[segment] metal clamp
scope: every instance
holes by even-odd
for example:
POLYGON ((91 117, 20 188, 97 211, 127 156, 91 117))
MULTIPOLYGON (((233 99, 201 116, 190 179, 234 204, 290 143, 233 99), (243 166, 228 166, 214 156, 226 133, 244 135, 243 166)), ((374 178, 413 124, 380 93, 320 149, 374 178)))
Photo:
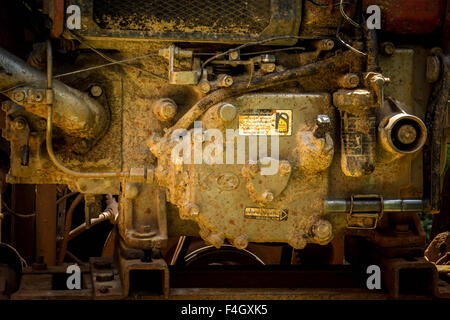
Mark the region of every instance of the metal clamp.
POLYGON ((384 203, 382 195, 352 195, 350 202, 350 210, 347 216, 347 220, 348 228, 353 229, 375 229, 384 212, 384 203), (358 212, 356 207, 355 211, 355 202, 362 199, 374 199, 379 201, 380 205, 380 210, 377 212, 358 212))

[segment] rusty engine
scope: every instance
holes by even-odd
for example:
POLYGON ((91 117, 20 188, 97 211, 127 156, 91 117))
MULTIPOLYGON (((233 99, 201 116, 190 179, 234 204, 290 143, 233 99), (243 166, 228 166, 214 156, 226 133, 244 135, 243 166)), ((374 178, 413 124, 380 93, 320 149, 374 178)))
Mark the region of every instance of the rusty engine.
POLYGON ((301 265, 303 260, 321 265, 380 265, 387 272, 383 280, 393 297, 403 293, 401 277, 420 275, 428 280, 415 291, 436 295, 437 267, 423 257, 427 239, 417 213, 438 214, 441 208, 446 151, 447 104, 449 99, 449 1, 397 1, 375 0, 350 1, 298 0, 137 0, 45 0, 34 3, 46 34, 33 37, 33 47, 25 54, 0 48, 0 90, 4 97, 2 130, 4 161, 2 241, 24 237, 20 224, 21 192, 5 192, 6 188, 36 185, 34 250, 27 261, 35 267, 23 268, 20 288, 14 295, 18 298, 36 297, 24 286, 39 265, 49 270, 73 261, 83 264, 68 248, 69 242, 85 231, 94 231, 98 225, 108 220, 112 227, 100 258, 91 258, 94 297, 127 296, 135 292, 141 279, 153 279, 160 295, 169 296, 169 265, 187 264, 188 239, 200 239, 209 252, 228 251, 264 265, 274 263, 257 254, 269 248, 286 248, 295 254, 288 262, 301 265), (99 276, 104 263, 118 272, 106 280, 99 276), (104 282, 117 282, 110 291, 97 288, 104 282), (79 209, 84 222, 72 228, 79 209), (382 10, 371 15, 367 8, 374 5, 382 10), (380 26, 370 24, 379 12, 380 26), (306 255, 312 247, 318 253, 312 257, 306 255))

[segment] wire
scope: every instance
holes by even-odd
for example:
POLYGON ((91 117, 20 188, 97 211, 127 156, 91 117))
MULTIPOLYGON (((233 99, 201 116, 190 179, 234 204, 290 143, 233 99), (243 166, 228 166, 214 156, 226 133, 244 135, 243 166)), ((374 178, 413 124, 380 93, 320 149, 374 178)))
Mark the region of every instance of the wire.
POLYGON ((81 43, 85 45, 91 49, 91 50, 99 55, 108 61, 112 62, 113 63, 117 63, 124 66, 133 68, 145 73, 147 73, 154 77, 164 81, 168 81, 168 79, 149 71, 136 66, 121 62, 118 61, 108 56, 107 56, 95 48, 94 47, 71 30, 70 29, 71 34, 81 43))
POLYGON ((339 7, 340 7, 340 11, 343 17, 354 26, 358 28, 359 28, 362 26, 356 22, 347 15, 344 9, 344 0, 340 0, 339 7))
POLYGON ((228 54, 232 52, 237 51, 249 46, 264 44, 265 43, 280 40, 291 39, 308 40, 327 39, 330 37, 316 36, 297 36, 289 35, 287 36, 280 36, 269 38, 268 38, 261 40, 248 42, 239 46, 228 50, 221 53, 217 54, 212 57, 208 58, 205 62, 204 61, 201 68, 202 72, 203 70, 207 64, 214 60, 227 55, 228 54))
POLYGON ((7 213, 8 213, 14 216, 21 218, 26 218, 35 217, 37 213, 23 214, 18 213, 11 209, 5 204, 7 203, 2 202, 2 206, 6 209, 7 213))
POLYGON ((355 48, 346 42, 340 37, 339 32, 340 34, 340 29, 343 21, 343 17, 341 18, 336 31, 336 37, 341 43, 352 51, 356 53, 364 56, 368 56, 368 54, 361 51, 355 48))
MULTIPOLYGON (((328 8, 330 7, 330 4, 319 3, 313 0, 307 0, 311 3, 319 7, 328 8)), ((332 7, 336 7, 340 6, 340 2, 336 2, 331 5, 332 7)), ((344 2, 344 4, 350 4, 352 3, 344 2)))
POLYGON ((21 262, 22 265, 22 269, 26 267, 28 267, 28 265, 26 261, 14 247, 6 243, 0 241, 0 244, 5 246, 9 248, 15 252, 21 262))

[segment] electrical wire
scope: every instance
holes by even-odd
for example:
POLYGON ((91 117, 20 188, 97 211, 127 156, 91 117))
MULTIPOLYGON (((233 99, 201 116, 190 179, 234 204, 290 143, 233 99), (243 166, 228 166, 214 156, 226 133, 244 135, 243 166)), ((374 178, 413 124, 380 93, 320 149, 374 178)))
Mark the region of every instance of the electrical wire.
POLYGON ((356 22, 347 15, 344 8, 344 0, 340 0, 339 6, 340 10, 341 13, 344 18, 350 23, 357 28, 359 28, 362 26, 356 22))
MULTIPOLYGON (((8 213, 14 216, 21 218, 26 218, 35 217, 36 215, 36 213, 25 214, 21 214, 16 212, 8 207, 6 204, 7 203, 2 202, 2 207, 4 207, 7 213, 8 213)), ((5 213, 4 211, 3 213, 5 213)))
POLYGON ((152 76, 159 79, 164 81, 168 81, 168 79, 149 71, 139 67, 129 64, 122 62, 120 62, 104 54, 98 50, 90 44, 85 40, 81 38, 81 37, 71 30, 70 29, 70 33, 81 43, 85 45, 94 52, 108 61, 112 63, 117 63, 123 66, 133 68, 142 72, 147 73, 152 76))
POLYGON ((336 31, 336 38, 346 47, 352 51, 356 53, 364 56, 368 56, 368 54, 357 49, 352 46, 343 40, 339 35, 342 24, 344 18, 343 17, 341 18, 336 31))
MULTIPOLYGON (((311 3, 319 7, 327 8, 331 7, 330 6, 330 4, 320 3, 317 2, 313 0, 307 0, 311 3)), ((332 8, 333 7, 337 7, 340 6, 340 2, 338 2, 331 4, 332 8)), ((351 3, 345 2, 343 3, 345 4, 349 4, 351 3)))
POLYGON ((202 64, 201 68, 202 72, 203 70, 207 64, 214 60, 227 55, 231 53, 231 52, 238 51, 246 47, 263 44, 269 42, 280 40, 292 39, 305 40, 330 39, 328 38, 330 37, 318 36, 298 36, 289 35, 285 36, 278 36, 256 41, 251 41, 220 53, 215 55, 214 56, 209 58, 202 64))

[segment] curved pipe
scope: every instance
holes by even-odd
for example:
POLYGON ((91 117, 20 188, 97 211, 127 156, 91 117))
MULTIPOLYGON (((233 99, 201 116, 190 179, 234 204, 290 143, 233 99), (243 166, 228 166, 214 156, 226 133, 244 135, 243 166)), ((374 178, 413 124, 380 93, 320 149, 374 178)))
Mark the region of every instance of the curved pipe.
MULTIPOLYGON (((109 111, 85 93, 70 87, 55 79, 52 84, 54 92, 53 102, 54 108, 54 121, 56 125, 69 135, 87 139, 99 138, 108 128, 110 119, 109 111)), ((43 72, 34 68, 19 58, 0 47, 0 82, 3 88, 8 87, 20 86, 27 83, 31 87, 43 89, 47 87, 47 75, 43 72)), ((43 118, 47 117, 45 104, 33 105, 23 103, 14 99, 13 92, 21 89, 19 88, 3 93, 17 103, 24 106, 26 110, 43 118)))

